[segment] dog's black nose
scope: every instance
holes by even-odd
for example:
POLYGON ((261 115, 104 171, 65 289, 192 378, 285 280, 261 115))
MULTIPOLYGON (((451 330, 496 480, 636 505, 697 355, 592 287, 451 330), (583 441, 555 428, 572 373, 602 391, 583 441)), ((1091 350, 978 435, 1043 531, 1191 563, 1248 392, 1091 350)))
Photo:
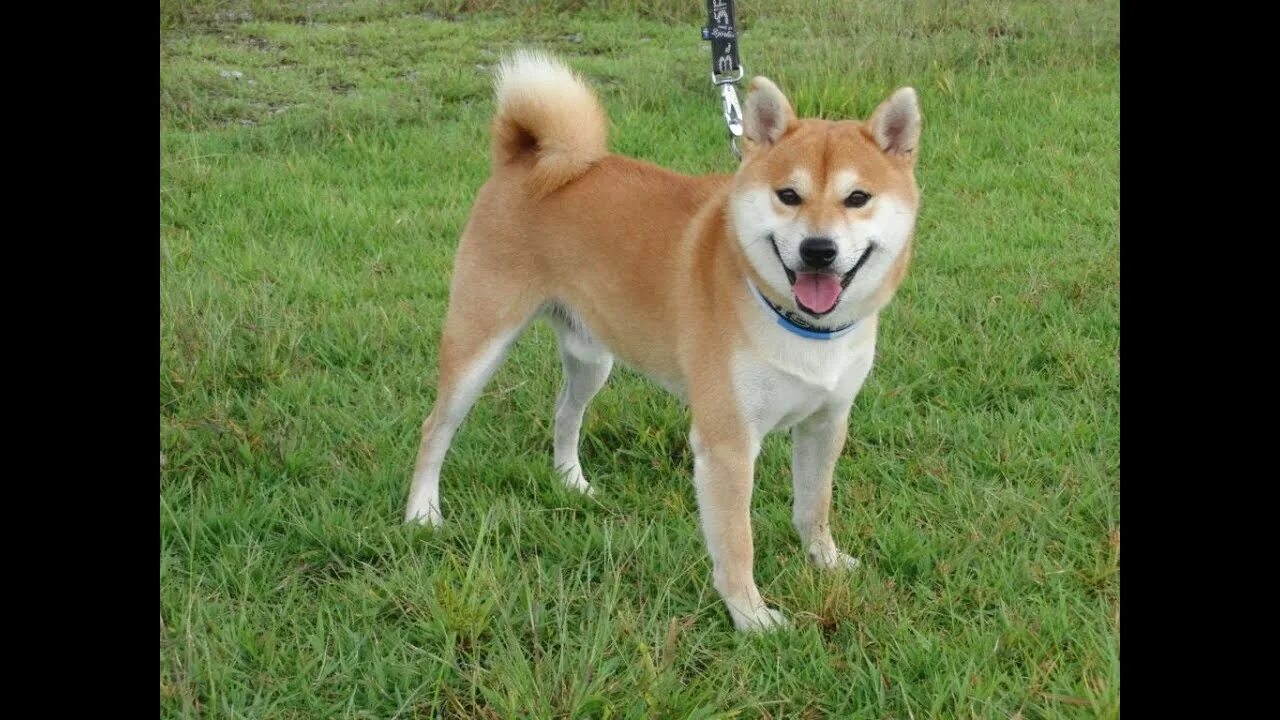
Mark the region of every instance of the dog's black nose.
POLYGON ((802 260, 811 267, 822 268, 829 266, 835 259, 838 253, 837 245, 832 239, 821 237, 810 237, 801 242, 799 252, 802 260))

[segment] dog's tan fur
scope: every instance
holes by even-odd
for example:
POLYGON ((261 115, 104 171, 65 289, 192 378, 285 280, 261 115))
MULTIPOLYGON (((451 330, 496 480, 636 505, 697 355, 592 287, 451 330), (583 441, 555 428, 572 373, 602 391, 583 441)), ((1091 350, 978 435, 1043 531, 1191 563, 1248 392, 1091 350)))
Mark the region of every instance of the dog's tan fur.
MULTIPOLYGON (((437 473, 451 436, 490 373, 523 327, 547 307, 560 308, 571 317, 561 343, 578 338, 604 348, 582 356, 589 367, 576 391, 568 382, 564 392, 567 456, 574 465, 581 408, 608 375, 608 352, 687 399, 692 414, 698 501, 709 548, 715 561, 714 578, 740 629, 772 626, 782 618, 765 608, 754 583, 749 509, 758 431, 743 417, 743 394, 733 361, 761 341, 754 329, 762 312, 744 283, 749 278, 777 305, 790 300, 751 263, 734 231, 730 200, 742 187, 784 187, 798 166, 821 184, 836 167, 856 167, 858 186, 875 195, 891 196, 914 213, 918 200, 913 173, 918 136, 875 117, 868 123, 796 119, 784 97, 767 79, 752 81, 744 162, 736 175, 691 177, 606 151, 606 118, 589 87, 549 59, 525 55, 509 63, 498 87, 498 107, 492 130, 493 174, 480 190, 458 246, 440 356, 438 401, 425 425, 407 517, 429 523, 440 522, 437 473)), ((796 527, 826 553, 835 553, 826 517, 832 468, 844 440, 847 405, 840 401, 799 421, 796 428, 817 427, 825 433, 808 440, 797 437, 797 467, 810 483, 796 492, 813 494, 803 512, 797 504, 796 527), (804 447, 815 460, 800 459, 804 447)), ((902 280, 910 257, 909 241, 877 287, 841 311, 861 314, 874 341, 875 317, 902 280)), ((805 203, 801 220, 819 228, 850 211, 837 201, 805 203)))

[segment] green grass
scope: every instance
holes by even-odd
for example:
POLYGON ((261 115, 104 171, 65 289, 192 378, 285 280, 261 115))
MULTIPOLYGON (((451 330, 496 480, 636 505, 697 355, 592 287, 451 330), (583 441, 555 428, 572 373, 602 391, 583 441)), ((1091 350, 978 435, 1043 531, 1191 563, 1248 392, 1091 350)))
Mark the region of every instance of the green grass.
POLYGON ((913 270, 882 324, 878 363, 854 408, 849 441, 838 464, 833 516, 836 540, 865 564, 851 576, 811 570, 790 528, 789 439, 770 437, 760 457, 753 514, 760 588, 796 622, 792 632, 759 637, 736 635, 713 589, 694 507, 685 409, 639 376, 619 369, 588 412, 582 457, 598 494, 593 501, 560 490, 550 468, 551 411, 560 376, 551 331, 539 324, 522 340, 457 436, 442 483, 447 526, 437 533, 400 524, 420 424, 429 410, 453 247, 486 168, 491 65, 521 44, 554 49, 595 81, 612 119, 612 148, 691 173, 732 169, 699 31, 700 1, 458 2, 161 3, 161 297, 160 692, 162 716, 217 718, 426 717, 1115 718, 1119 709, 1119 3, 740 2, 744 63, 778 82, 802 115, 864 116, 897 85, 915 85, 926 117, 919 173, 924 200, 913 270))

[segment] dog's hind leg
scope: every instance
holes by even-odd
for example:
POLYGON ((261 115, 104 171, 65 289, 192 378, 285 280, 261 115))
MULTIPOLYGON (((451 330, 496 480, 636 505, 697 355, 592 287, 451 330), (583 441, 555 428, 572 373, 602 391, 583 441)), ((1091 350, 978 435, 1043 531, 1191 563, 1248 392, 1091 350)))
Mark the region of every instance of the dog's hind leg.
POLYGON ((423 424, 420 445, 405 515, 406 521, 435 526, 442 523, 439 487, 440 472, 445 455, 456 431, 487 383, 506 357, 511 347, 539 308, 542 299, 510 276, 496 277, 492 267, 477 263, 459 262, 456 267, 441 346, 437 398, 431 413, 423 424))
POLYGON ((554 465, 568 487, 589 494, 593 491, 582 470, 579 455, 580 434, 586 407, 606 382, 613 365, 613 358, 606 348, 593 338, 576 317, 562 307, 556 305, 549 314, 549 320, 556 333, 564 372, 564 384, 558 396, 556 404, 554 438, 554 465))

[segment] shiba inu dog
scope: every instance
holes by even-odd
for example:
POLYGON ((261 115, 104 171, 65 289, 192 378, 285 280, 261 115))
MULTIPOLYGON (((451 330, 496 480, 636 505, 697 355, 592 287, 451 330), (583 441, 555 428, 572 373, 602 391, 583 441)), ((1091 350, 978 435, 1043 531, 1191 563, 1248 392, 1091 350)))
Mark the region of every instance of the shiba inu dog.
POLYGON ((880 311, 889 303, 908 268, 920 195, 914 173, 922 122, 916 92, 908 87, 893 92, 865 122, 798 119, 781 90, 763 76, 752 79, 744 111, 743 163, 734 175, 690 177, 607 151, 605 114, 593 91, 561 62, 542 54, 522 52, 503 62, 498 72, 491 146, 493 174, 480 190, 458 246, 440 352, 437 401, 424 423, 405 519, 433 526, 442 522, 439 482, 444 457, 456 430, 513 343, 532 320, 543 315, 555 329, 565 377, 555 408, 553 462, 569 487, 591 492, 577 452, 585 407, 606 381, 616 356, 689 404, 697 505, 717 588, 738 630, 765 630, 789 624, 782 613, 765 605, 755 581, 750 510, 756 458, 766 432, 790 427, 793 439, 793 524, 811 561, 823 569, 853 569, 859 561, 838 549, 828 523, 834 467, 845 440, 850 406, 872 367, 880 311))

